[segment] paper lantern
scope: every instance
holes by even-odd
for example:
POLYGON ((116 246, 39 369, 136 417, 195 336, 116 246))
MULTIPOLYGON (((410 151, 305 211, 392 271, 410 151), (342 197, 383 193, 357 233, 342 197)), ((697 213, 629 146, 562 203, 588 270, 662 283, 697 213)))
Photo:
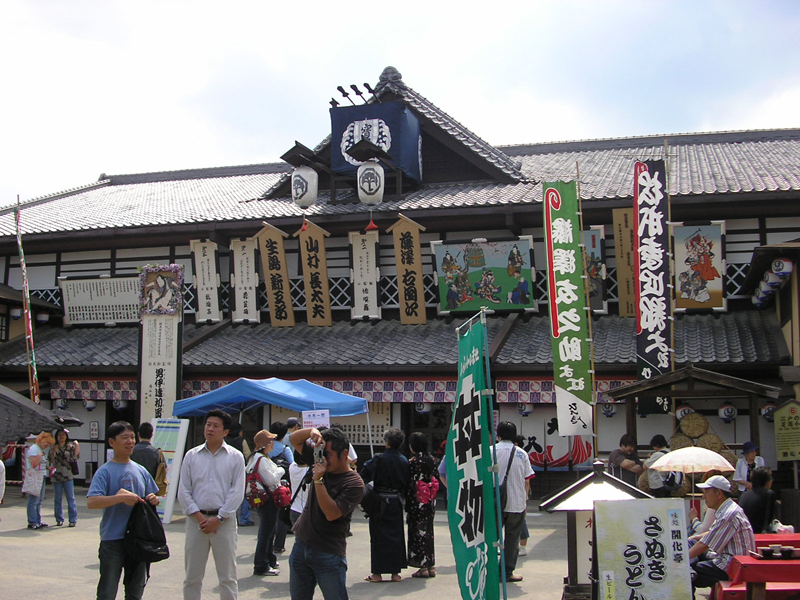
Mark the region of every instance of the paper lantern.
POLYGON ((65 398, 59 398, 56 403, 57 407, 58 408, 67 410, 69 406, 69 399, 65 398))
POLYGON ((84 408, 88 411, 93 411, 96 407, 96 401, 92 400, 83 400, 83 404, 84 408))
POLYGON ((428 402, 415 402, 415 412, 422 414, 429 414, 432 409, 432 403, 428 402))
POLYGON ((776 288, 771 286, 766 282, 762 280, 759 284, 757 293, 761 295, 765 294, 770 296, 775 294, 776 288))
POLYGON ((306 166, 302 166, 295 169, 292 173, 291 180, 292 198, 295 204, 302 209, 310 207, 317 201, 318 193, 318 182, 319 178, 317 172, 310 167, 306 166))
POLYGON ((771 288, 779 288, 783 282, 783 278, 779 277, 777 274, 770 270, 769 270, 764 273, 763 282, 767 284, 771 288))
POLYGON ((16 307, 14 307, 10 309, 9 313, 12 319, 17 320, 21 318, 22 314, 22 308, 16 307))
POLYGON ((768 296, 761 296, 757 293, 752 296, 751 300, 753 305, 759 308, 766 306, 768 302, 768 296))
POLYGON ((534 404, 528 403, 521 402, 517 404, 517 409, 520 415, 525 416, 530 415, 533 411, 534 404))
POLYGON ((44 312, 40 312, 36 314, 35 319, 37 323, 43 324, 48 322, 50 318, 50 317, 49 313, 44 312))
POLYGON ((125 400, 116 399, 112 401, 112 405, 114 409, 119 410, 123 410, 128 407, 128 402, 129 401, 125 400))
POLYGON ((360 202, 367 205, 372 206, 378 205, 382 202, 385 188, 385 176, 383 168, 377 161, 371 160, 365 162, 358 168, 357 175, 357 182, 358 194, 360 202))
POLYGON ((729 423, 733 421, 738 415, 738 411, 735 406, 727 402, 718 408, 718 415, 725 423, 729 423))
POLYGON ((774 422, 774 413, 777 407, 777 406, 773 401, 768 401, 765 405, 761 410, 761 415, 766 421, 771 423, 774 422))
POLYGON ((694 413, 695 411, 690 405, 684 404, 676 408, 676 418, 681 421, 685 416, 691 413, 694 413))
POLYGON ((792 273, 793 267, 793 263, 791 260, 784 258, 780 258, 773 261, 772 266, 772 271, 780 278, 784 279, 788 277, 792 273))
POLYGON ((609 418, 613 417, 616 413, 616 407, 614 403, 604 403, 599 405, 601 412, 604 416, 609 418))

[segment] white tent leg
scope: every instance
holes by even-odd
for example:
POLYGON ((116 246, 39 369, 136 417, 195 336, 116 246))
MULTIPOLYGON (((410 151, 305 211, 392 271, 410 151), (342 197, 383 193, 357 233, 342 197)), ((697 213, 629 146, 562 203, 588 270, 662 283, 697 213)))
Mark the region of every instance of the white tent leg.
POLYGON ((368 430, 368 434, 370 453, 371 457, 374 457, 374 453, 372 441, 372 435, 370 419, 369 410, 369 405, 367 405, 368 409, 366 413, 367 426, 368 430))

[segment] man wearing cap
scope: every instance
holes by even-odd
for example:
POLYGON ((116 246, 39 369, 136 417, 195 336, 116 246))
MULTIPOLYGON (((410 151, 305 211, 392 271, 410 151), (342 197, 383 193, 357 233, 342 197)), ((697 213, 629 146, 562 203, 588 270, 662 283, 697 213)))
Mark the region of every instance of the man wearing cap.
POLYGON ((711 587, 718 581, 725 581, 729 579, 727 569, 733 556, 738 555, 747 555, 749 551, 755 551, 755 542, 753 530, 745 513, 730 497, 731 484, 724 476, 716 475, 711 477, 704 483, 697 484, 703 491, 704 501, 709 508, 716 510, 716 517, 710 528, 696 544, 689 549, 689 559, 699 558, 693 567, 695 575, 692 583, 693 589, 711 587))
POLYGON ((735 473, 733 477, 733 481, 738 484, 739 493, 752 489, 752 485, 750 481, 751 474, 754 469, 765 466, 765 461, 761 456, 757 456, 758 446, 750 440, 743 444, 742 451, 743 457, 737 461, 735 473))
POLYGON ((300 429, 301 425, 298 419, 294 417, 291 417, 287 419, 286 427, 287 425, 287 432, 281 441, 283 445, 290 448, 292 447, 289 439, 292 433, 300 429))
POLYGON ((219 410, 212 410, 207 414, 204 429, 205 443, 186 452, 181 468, 178 498, 186 514, 185 575, 183 586, 183 600, 200 600, 209 551, 213 552, 217 575, 219 579, 221 600, 236 600, 238 596, 236 557, 238 535, 236 512, 244 495, 245 485, 245 463, 241 452, 226 443, 225 439, 231 428, 231 416, 219 410))

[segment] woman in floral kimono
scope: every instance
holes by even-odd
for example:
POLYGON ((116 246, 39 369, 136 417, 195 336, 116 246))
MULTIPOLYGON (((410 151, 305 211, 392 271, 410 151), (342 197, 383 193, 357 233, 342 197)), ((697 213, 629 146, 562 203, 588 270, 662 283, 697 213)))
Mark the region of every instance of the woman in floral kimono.
POLYGON ((413 454, 409 461, 410 471, 410 482, 408 488, 406 507, 408 512, 408 564, 419 569, 411 575, 415 578, 424 578, 435 577, 434 530, 433 526, 436 497, 439 485, 436 475, 435 461, 427 451, 427 438, 423 433, 415 432, 409 436, 409 446, 413 454))

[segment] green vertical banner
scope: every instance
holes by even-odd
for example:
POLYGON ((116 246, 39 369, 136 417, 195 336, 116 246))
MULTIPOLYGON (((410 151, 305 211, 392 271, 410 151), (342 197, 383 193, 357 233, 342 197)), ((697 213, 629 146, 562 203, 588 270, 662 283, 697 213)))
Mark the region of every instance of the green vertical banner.
POLYGON ((499 596, 498 536, 493 475, 490 470, 492 465, 491 442, 492 413, 488 396, 480 393, 486 389, 485 366, 485 326, 478 318, 458 330, 459 370, 458 393, 451 426, 447 439, 446 468, 448 491, 448 519, 462 600, 497 600, 499 596))
POLYGON ((591 351, 589 345, 588 316, 586 293, 584 279, 584 264, 581 243, 581 234, 576 182, 543 183, 545 240, 548 267, 547 276, 552 339, 554 378, 559 436, 588 435, 593 434, 592 403, 593 385, 591 351))

